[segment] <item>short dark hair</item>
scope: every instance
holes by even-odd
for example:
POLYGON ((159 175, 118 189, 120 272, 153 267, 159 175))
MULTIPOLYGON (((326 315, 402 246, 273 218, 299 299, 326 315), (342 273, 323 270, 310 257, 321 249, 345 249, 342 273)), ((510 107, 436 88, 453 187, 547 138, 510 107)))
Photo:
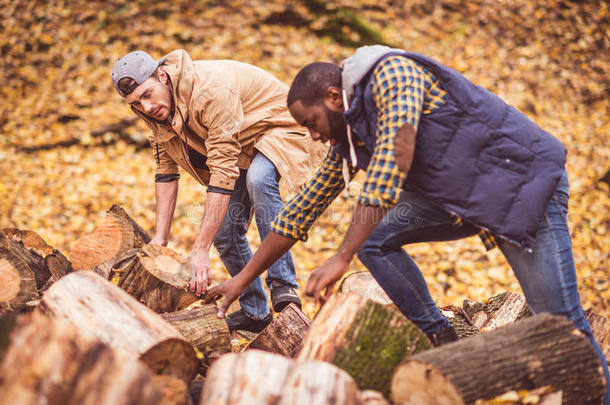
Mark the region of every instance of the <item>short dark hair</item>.
POLYGON ((287 105, 289 106, 300 100, 306 106, 310 106, 322 100, 326 95, 329 87, 334 87, 341 88, 341 68, 333 63, 316 62, 308 65, 301 69, 294 79, 287 97, 287 105))
MULTIPOLYGON (((123 94, 129 95, 138 85, 135 80, 130 77, 123 77, 118 81, 117 85, 123 94)), ((155 77, 158 81, 158 74, 156 69, 151 75, 150 77, 155 77)))

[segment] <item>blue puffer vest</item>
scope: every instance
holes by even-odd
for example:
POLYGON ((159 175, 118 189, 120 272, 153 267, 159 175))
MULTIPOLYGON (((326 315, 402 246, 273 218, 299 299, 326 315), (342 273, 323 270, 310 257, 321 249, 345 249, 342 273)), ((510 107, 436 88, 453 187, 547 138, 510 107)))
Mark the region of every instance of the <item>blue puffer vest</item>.
MULTIPOLYGON (((432 113, 421 116, 416 135, 416 146, 413 163, 404 188, 418 192, 445 209, 478 226, 528 249, 534 248, 537 227, 564 170, 566 150, 562 143, 539 127, 518 110, 508 105, 492 93, 472 83, 457 72, 423 55, 386 48, 388 52, 375 59, 360 80, 350 89, 353 95, 349 110, 344 113, 345 120, 351 126, 353 134, 365 144, 357 149, 358 167, 365 171, 374 148, 377 113, 371 94, 370 78, 373 70, 380 61, 392 55, 403 55, 419 63, 438 78, 447 93, 444 105, 432 113)), ((344 158, 348 156, 347 148, 342 145, 335 148, 344 158)), ((343 81, 346 86, 345 63, 343 81)))

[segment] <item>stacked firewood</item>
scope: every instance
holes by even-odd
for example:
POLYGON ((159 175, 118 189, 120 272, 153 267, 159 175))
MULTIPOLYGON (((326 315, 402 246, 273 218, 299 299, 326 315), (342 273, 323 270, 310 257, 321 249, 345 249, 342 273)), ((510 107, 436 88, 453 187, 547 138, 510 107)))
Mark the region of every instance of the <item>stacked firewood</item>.
MULTIPOLYGON (((112 206, 99 229, 75 242, 68 258, 45 243, 35 232, 12 229, 0 230, 0 395, 3 403, 36 404, 332 404, 445 404, 530 403, 535 396, 540 404, 599 404, 604 392, 604 378, 598 358, 585 337, 566 318, 544 314, 532 316, 522 295, 504 292, 482 303, 465 300, 464 305, 441 308, 459 334, 460 341, 434 348, 426 335, 400 313, 368 272, 350 274, 312 321, 295 305, 288 305, 263 332, 251 338, 246 346, 233 344, 225 319, 216 318, 216 305, 204 305, 186 288, 192 273, 187 261, 171 249, 149 244, 151 238, 119 206, 112 206), (10 330, 7 344, 1 343, 10 330)), ((606 355, 610 358, 610 320, 587 311, 595 334, 606 355)))

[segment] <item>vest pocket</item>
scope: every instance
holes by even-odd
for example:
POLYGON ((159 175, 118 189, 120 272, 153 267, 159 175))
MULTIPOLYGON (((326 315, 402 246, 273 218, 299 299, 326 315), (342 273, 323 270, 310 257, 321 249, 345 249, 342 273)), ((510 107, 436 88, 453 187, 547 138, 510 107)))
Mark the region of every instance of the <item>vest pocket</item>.
POLYGON ((483 148, 477 162, 477 166, 484 171, 488 171, 493 167, 498 167, 522 174, 527 174, 530 170, 535 156, 533 152, 510 139, 508 136, 499 135, 495 135, 490 145, 483 148))

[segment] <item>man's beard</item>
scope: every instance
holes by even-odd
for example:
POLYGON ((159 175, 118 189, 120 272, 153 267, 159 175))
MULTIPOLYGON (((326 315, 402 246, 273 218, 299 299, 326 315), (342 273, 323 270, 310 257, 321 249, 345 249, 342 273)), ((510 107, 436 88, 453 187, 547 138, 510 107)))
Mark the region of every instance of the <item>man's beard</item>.
POLYGON ((323 102, 322 105, 325 111, 330 131, 330 137, 334 140, 336 144, 343 144, 347 143, 347 128, 343 116, 343 112, 337 112, 331 111, 323 102))

